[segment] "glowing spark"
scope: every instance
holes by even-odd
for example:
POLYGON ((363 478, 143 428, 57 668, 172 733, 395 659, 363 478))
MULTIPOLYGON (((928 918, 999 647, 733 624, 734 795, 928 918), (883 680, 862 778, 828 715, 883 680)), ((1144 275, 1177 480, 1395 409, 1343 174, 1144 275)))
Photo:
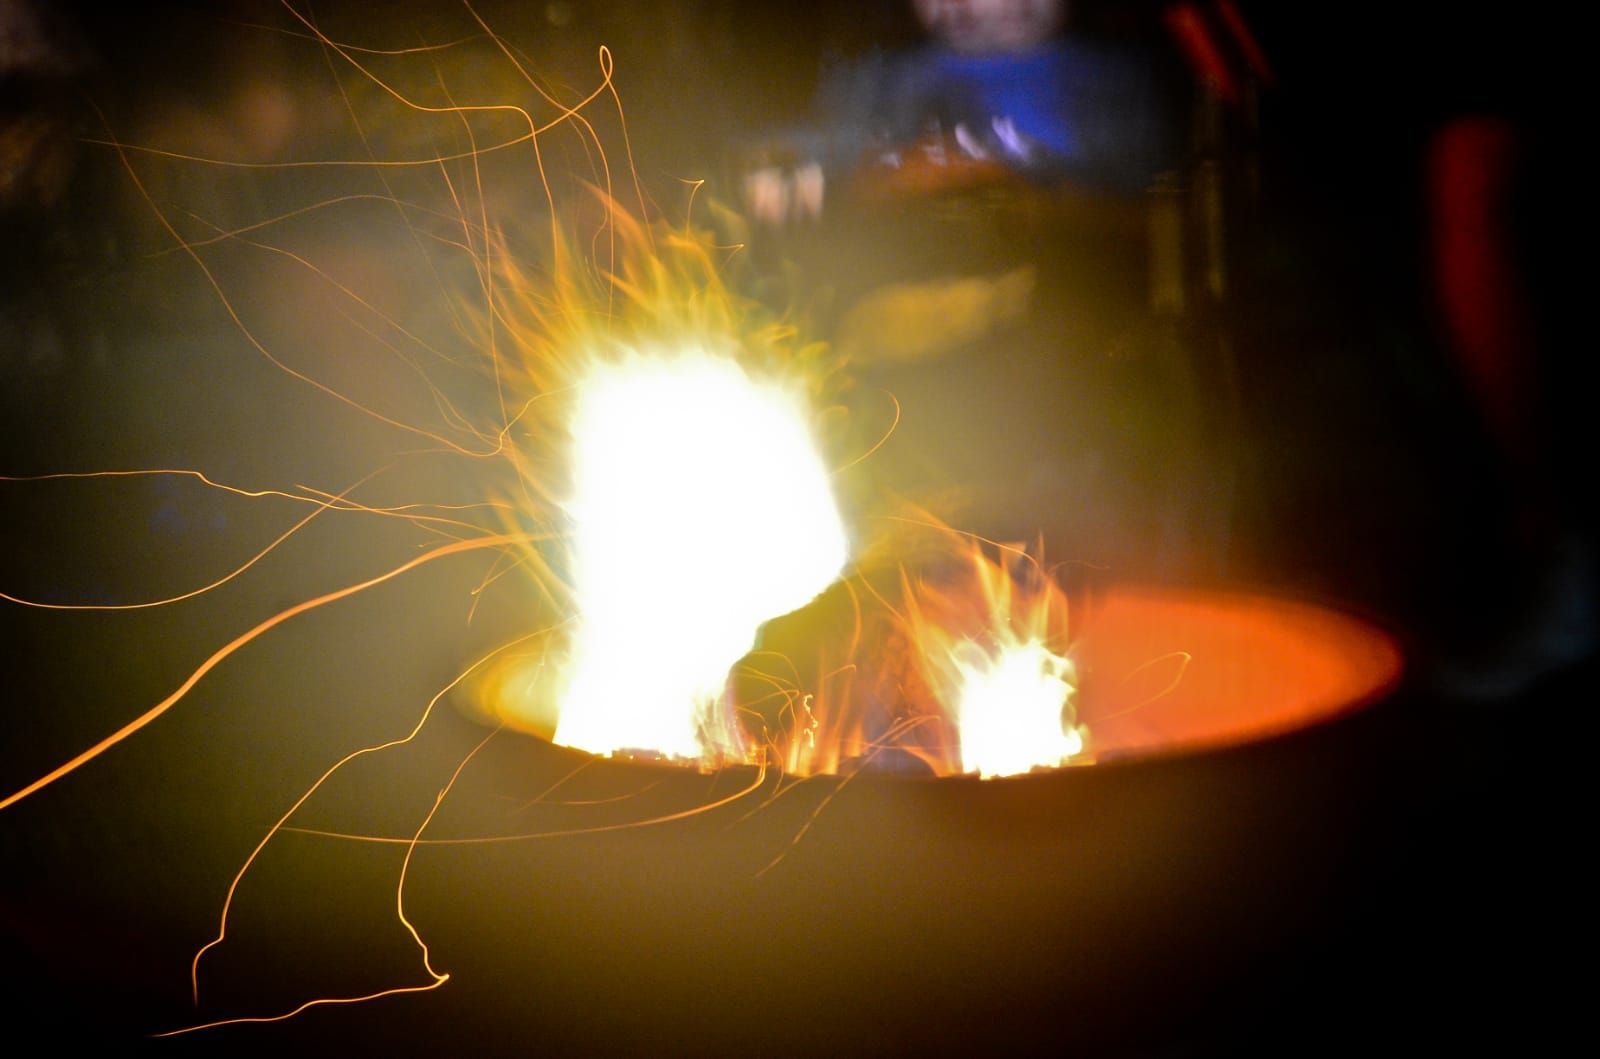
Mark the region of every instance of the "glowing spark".
POLYGON ((722 698, 730 669, 752 646, 760 623, 806 604, 836 578, 847 557, 846 537, 799 398, 776 383, 755 381, 731 360, 691 350, 678 356, 597 365, 585 381, 572 422, 574 494, 567 506, 575 537, 572 577, 581 619, 569 662, 555 741, 595 753, 641 748, 677 757, 743 757, 743 739, 722 698))

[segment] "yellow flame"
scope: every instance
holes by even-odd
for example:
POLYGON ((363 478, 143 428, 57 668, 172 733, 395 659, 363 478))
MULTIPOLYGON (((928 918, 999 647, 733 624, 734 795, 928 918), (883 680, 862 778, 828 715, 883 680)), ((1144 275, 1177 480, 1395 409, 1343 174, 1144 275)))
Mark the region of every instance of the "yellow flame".
POLYGON ((510 253, 497 257, 497 299, 481 325, 503 354, 505 400, 512 423, 506 449, 517 474, 518 525, 555 526, 560 536, 529 548, 525 564, 566 625, 545 643, 496 667, 474 692, 474 708, 499 721, 593 753, 646 752, 713 763, 754 758, 725 687, 732 667, 750 650, 762 623, 806 604, 840 575, 849 547, 822 452, 838 443, 815 434, 840 360, 727 285, 737 247, 722 246, 706 231, 646 225, 601 193, 609 233, 605 261, 591 262, 562 239, 548 272, 524 272, 510 253))
POLYGON ((959 744, 955 769, 988 778, 1059 766, 1085 753, 1087 732, 1076 720, 1076 667, 1066 653, 1067 609, 1065 594, 1035 559, 1010 546, 1000 546, 1001 560, 991 559, 976 544, 968 551, 969 576, 954 588, 924 584, 909 592, 907 624, 927 689, 954 724, 959 744))
POLYGON ((1071 708, 1076 676, 1072 662, 1035 640, 1005 646, 991 654, 968 640, 952 657, 961 677, 957 714, 962 768, 986 778, 1024 773, 1038 767, 1055 767, 1084 751, 1082 729, 1063 720, 1063 713, 1071 708))
POLYGON ((483 324, 498 350, 509 422, 505 450, 517 471, 521 525, 560 526, 566 539, 530 547, 526 563, 565 623, 559 633, 523 657, 508 658, 474 694, 489 718, 592 753, 649 752, 711 764, 767 758, 796 773, 833 771, 896 749, 941 774, 1005 775, 1059 765, 1086 752, 1073 701, 1075 674, 1067 656, 1065 596, 1040 570, 1027 577, 940 525, 932 562, 947 568, 952 555, 971 561, 971 584, 905 585, 903 608, 881 597, 879 617, 861 611, 855 587, 877 596, 859 569, 847 586, 846 646, 792 645, 820 657, 813 673, 791 649, 752 667, 748 659, 765 622, 804 607, 839 577, 849 552, 822 450, 837 450, 839 437, 814 437, 842 371, 842 358, 735 294, 728 282, 730 251, 705 232, 644 225, 602 194, 613 257, 600 269, 559 240, 550 270, 530 276, 510 254, 492 255, 501 281, 483 324), (748 693, 728 692, 734 669, 748 669, 748 693))
POLYGON ((724 695, 729 670, 753 645, 760 623, 806 604, 837 577, 847 558, 846 538, 800 395, 775 382, 754 380, 734 361, 693 347, 596 365, 582 384, 572 427, 572 580, 579 620, 562 693, 554 741, 596 753, 638 748, 677 757, 744 758, 744 739, 724 695))
MULTIPOLYGON (((592 753, 643 752, 713 764, 764 758, 798 774, 833 771, 895 750, 919 759, 934 772, 997 776, 1056 766, 1085 753, 1084 733, 1076 721, 1064 593, 1019 549, 1002 549, 997 560, 948 527, 932 524, 931 568, 948 570, 955 556, 971 570, 967 581, 902 579, 902 603, 885 598, 859 568, 847 581, 845 596, 814 608, 822 641, 792 643, 752 665, 751 651, 764 624, 805 606, 838 580, 850 552, 815 426, 841 364, 819 344, 807 345, 725 284, 726 256, 706 234, 646 227, 606 199, 617 250, 614 270, 592 270, 561 253, 548 277, 525 277, 510 263, 492 320, 511 366, 504 379, 515 426, 509 447, 529 521, 563 527, 565 539, 532 549, 528 562, 566 622, 559 634, 525 657, 507 659, 477 696, 490 718, 592 753)), ((895 569, 908 559, 897 540, 888 545, 895 569)))

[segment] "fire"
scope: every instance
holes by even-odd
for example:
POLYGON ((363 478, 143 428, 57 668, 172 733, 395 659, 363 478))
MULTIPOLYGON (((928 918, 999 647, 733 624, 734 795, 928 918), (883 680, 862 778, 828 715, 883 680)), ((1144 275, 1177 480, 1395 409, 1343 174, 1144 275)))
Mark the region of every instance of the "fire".
POLYGON ((571 252, 578 239, 561 239, 547 268, 534 273, 508 253, 495 254, 496 302, 481 329, 500 349, 498 384, 512 415, 503 450, 515 480, 502 496, 515 528, 529 531, 521 565, 533 575, 532 621, 556 627, 524 654, 501 659, 472 684, 465 707, 482 718, 596 754, 626 752, 716 765, 756 760, 758 754, 725 691, 730 671, 753 646, 761 624, 803 606, 842 575, 850 544, 834 495, 853 445, 842 437, 834 400, 841 360, 818 343, 801 341, 799 328, 733 290, 737 250, 703 229, 647 223, 601 192, 605 234, 598 260, 571 252))
POLYGON ((848 555, 845 534, 799 395, 776 382, 754 380, 733 360, 693 348, 670 355, 641 355, 594 367, 582 384, 572 427, 573 496, 566 506, 573 528, 572 580, 579 622, 561 694, 556 742, 597 753, 640 748, 675 757, 745 758, 745 740, 723 694, 729 670, 752 646, 760 623, 805 604, 837 577, 848 555))
POLYGON ((961 534, 920 511, 915 515, 880 515, 864 521, 882 531, 861 546, 848 574, 810 605, 762 628, 760 649, 742 658, 729 685, 745 729, 765 751, 765 759, 791 774, 852 773, 862 768, 943 776, 970 773, 987 779, 1090 760, 1088 733, 1078 714, 1076 631, 1068 626, 1067 596, 1051 572, 1025 551, 961 534))
MULTIPOLYGON (((198 1004, 206 955, 225 942, 235 891, 259 855, 333 776, 355 760, 411 743, 458 682, 484 720, 596 754, 644 751, 708 765, 754 761, 763 767, 749 786, 683 815, 725 804, 761 788, 769 761, 799 775, 841 770, 897 748, 941 774, 1009 775, 1083 758, 1086 733, 1077 718, 1064 593, 1038 564, 1002 547, 998 559, 940 526, 935 558, 912 574, 899 555, 867 572, 860 525, 847 529, 837 498, 846 487, 888 493, 888 484, 845 474, 873 450, 874 427, 853 439, 837 414, 843 359, 730 289, 730 262, 739 248, 704 231, 647 223, 617 203, 590 104, 614 97, 606 51, 600 85, 580 100, 559 104, 535 84, 541 120, 517 106, 454 103, 428 92, 400 94, 366 67, 365 50, 343 48, 290 5, 285 8, 314 39, 387 94, 412 122, 425 115, 463 126, 470 148, 369 164, 451 204, 441 211, 413 210, 398 191, 388 194, 440 280, 471 276, 447 309, 465 354, 405 327, 410 307, 337 279, 317 261, 338 251, 326 242, 293 243, 290 220, 346 201, 337 197, 253 224, 181 232, 140 177, 163 163, 201 164, 201 157, 107 141, 161 227, 227 312, 249 352, 396 436, 433 454, 457 459, 481 494, 464 503, 380 502, 353 498, 378 470, 337 492, 307 487, 275 492, 218 486, 196 470, 136 471, 190 477, 246 498, 273 496, 311 511, 226 576, 128 605, 3 599, 44 609, 140 609, 173 603, 229 585, 317 517, 376 520, 416 530, 426 548, 290 602, 211 649, 164 697, 76 755, 0 797, 0 812, 60 781, 160 720, 213 671, 281 625, 437 562, 484 558, 475 600, 514 566, 531 574, 518 599, 526 623, 431 697, 410 726, 332 761, 262 836, 226 889, 215 937, 196 952, 189 974, 198 1004), (334 301, 375 353, 395 352, 421 381, 414 398, 362 393, 354 357, 296 359, 257 322, 212 256, 251 247, 304 270, 294 275, 334 301), (549 258, 533 256, 527 232, 496 228, 480 158, 524 142, 533 145, 540 189, 549 203, 549 258), (544 173, 540 139, 558 131, 596 149, 604 192, 582 201, 595 225, 574 223, 544 173), (830 657, 813 644, 783 654, 768 641, 773 622, 802 610, 822 616, 830 657), (729 686, 754 672, 778 707, 772 718, 729 686), (873 579, 888 570, 904 591, 880 593, 873 579), (245 237, 256 229, 282 233, 279 245, 245 237), (941 578, 954 557, 966 575, 941 578), (755 669, 760 655, 780 672, 755 669)), ((433 989, 444 982, 405 911, 406 870, 434 817, 431 810, 411 833, 395 892, 397 917, 420 947, 427 982, 376 993, 322 998, 293 1009, 433 989)), ((290 321, 315 338, 326 320, 309 311, 290 321)), ((381 291, 385 268, 364 277, 381 291)))
POLYGON ((714 765, 771 760, 793 774, 831 773, 894 748, 922 761, 934 774, 1010 775, 1082 758, 1087 741, 1076 716, 1065 593, 1020 549, 1000 547, 996 559, 955 531, 923 515, 916 536, 899 532, 861 543, 855 563, 834 493, 839 480, 824 454, 841 446, 819 430, 842 366, 838 355, 809 344, 728 289, 714 243, 703 233, 651 229, 608 202, 615 227, 619 275, 610 283, 576 267, 559 268, 551 278, 509 277, 503 342, 517 350, 522 368, 505 379, 514 407, 527 402, 526 435, 510 452, 524 486, 519 506, 528 522, 559 520, 563 532, 530 550, 529 563, 565 621, 538 649, 492 668, 475 687, 473 707, 491 720, 599 755, 627 752, 714 765), (799 610, 810 638, 751 654, 773 620, 799 610), (900 595, 878 584, 885 569, 898 572, 900 595), (833 585, 834 604, 814 600, 833 585))
POLYGON ((925 584, 911 591, 906 623, 926 687, 954 723, 958 749, 952 769, 989 778, 1062 765, 1085 753, 1087 730, 1076 721, 1076 667, 1067 652, 1067 602, 1065 594, 1035 559, 1012 547, 1000 546, 1001 561, 987 557, 978 545, 971 546, 967 559, 967 574, 951 589, 925 584))
POLYGON ((967 662, 958 651, 953 661, 962 674, 957 712, 963 768, 986 778, 1024 773, 1038 767, 1052 767, 1064 763, 1084 750, 1083 729, 1063 720, 1063 714, 1071 709, 1075 673, 1071 662, 1034 639, 1025 643, 1007 646, 992 657, 975 645, 976 660, 967 662))

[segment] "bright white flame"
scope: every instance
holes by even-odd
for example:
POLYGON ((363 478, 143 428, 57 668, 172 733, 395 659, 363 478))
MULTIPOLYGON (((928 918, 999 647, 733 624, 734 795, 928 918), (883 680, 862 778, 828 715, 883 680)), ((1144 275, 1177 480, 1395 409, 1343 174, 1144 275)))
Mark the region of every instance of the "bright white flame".
POLYGON ((1026 773, 1039 766, 1055 767, 1084 750, 1082 729, 1063 718, 1073 693, 1076 675, 1072 662, 1035 641, 1003 647, 995 655, 970 642, 963 644, 953 659, 961 678, 957 720, 959 729, 962 769, 986 778, 1026 773))
POLYGON ((726 712, 724 692, 729 670, 752 646, 759 624, 806 604, 836 578, 847 558, 847 538, 799 396, 776 383, 755 381, 731 360, 693 351, 662 358, 639 357, 594 367, 583 382, 572 426, 573 495, 568 506, 574 538, 572 576, 579 612, 554 741, 596 753, 635 748, 684 758, 743 753, 739 727, 726 712))

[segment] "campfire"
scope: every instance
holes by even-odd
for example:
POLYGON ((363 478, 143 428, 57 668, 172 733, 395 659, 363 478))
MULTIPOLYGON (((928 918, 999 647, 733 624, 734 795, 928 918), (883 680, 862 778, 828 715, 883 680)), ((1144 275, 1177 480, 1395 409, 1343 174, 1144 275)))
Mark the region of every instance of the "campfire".
MULTIPOLYGON (((278 804, 219 898, 215 934, 193 953, 187 986, 200 1013, 171 1033, 294 1019, 313 1006, 355 1005, 471 981, 433 951, 423 909, 449 920, 420 865, 441 848, 528 847, 584 835, 623 863, 678 841, 645 905, 663 923, 635 930, 643 947, 688 945, 694 924, 729 952, 771 930, 796 955, 813 934, 791 909, 810 894, 797 861, 842 865, 832 820, 848 821, 849 841, 884 846, 856 854, 865 909, 884 912, 892 844, 911 834, 927 842, 904 858, 933 880, 944 827, 1000 826, 1043 800, 1043 832, 1089 777, 1251 744, 1314 727, 1376 701, 1399 683, 1402 656, 1388 633, 1340 611, 1263 592, 1129 584, 1100 573, 1071 585, 1042 525, 1032 541, 991 540, 880 475, 872 457, 896 428, 897 407, 853 392, 849 358, 808 333, 803 314, 764 305, 741 289, 733 220, 689 195, 669 221, 639 193, 627 206, 594 124, 615 100, 607 51, 593 89, 561 103, 541 88, 527 105, 462 101, 428 77, 399 83, 387 72, 405 53, 347 46, 290 3, 291 25, 389 106, 467 138, 467 148, 375 162, 350 158, 259 162, 269 172, 303 164, 414 176, 426 208, 390 188, 385 198, 444 290, 455 350, 418 332, 383 269, 352 268, 342 245, 294 242, 303 213, 352 207, 362 195, 331 195, 263 220, 203 219, 171 208, 158 181, 187 166, 234 173, 177 145, 103 140, 174 252, 194 266, 245 351, 394 441, 393 461, 350 483, 262 488, 218 480, 201 468, 69 469, 37 479, 177 478, 241 504, 269 500, 297 510, 275 539, 219 575, 112 604, 6 589, 6 604, 40 610, 148 610, 223 591, 334 517, 408 534, 408 558, 361 569, 221 631, 160 697, 133 705, 106 734, 0 790, 0 811, 10 812, 160 724, 221 667, 239 666, 281 627, 414 574, 476 561, 451 620, 494 614, 452 676, 420 693, 397 730, 352 744, 278 804), (419 965, 396 986, 331 988, 248 1014, 204 1008, 208 969, 224 956, 253 872, 291 841, 315 849, 393 846, 392 910, 419 965), (329 789, 437 727, 446 702, 480 726, 419 811, 395 826, 358 824, 322 811, 329 789), (515 148, 543 150, 560 134, 600 160, 589 180, 553 184, 540 153, 515 173, 549 205, 535 238, 489 216, 501 190, 483 171, 515 148), (234 284, 232 255, 249 252, 295 270, 293 310, 267 322, 251 311, 262 290, 234 284), (299 307, 327 302, 374 359, 317 359, 274 337, 312 332, 299 307), (374 498, 370 485, 421 453, 454 461, 448 478, 471 496, 374 498), (705 884, 706 864, 735 864, 739 883, 772 888, 740 912, 726 877, 705 884), (362 367, 396 352, 415 388, 407 392, 362 367)), ((607 873, 575 852, 523 867, 559 888, 552 864, 581 882, 607 873)), ((1028 878, 978 884, 969 864, 957 891, 978 904, 1015 898, 1028 878)), ((938 909, 932 891, 913 885, 908 932, 938 909)), ((814 933, 834 956, 855 951, 823 918, 814 933)), ((472 13, 496 52, 525 77, 513 51, 472 13)), ((591 953, 578 958, 574 981, 602 980, 591 953)), ((609 911, 627 905, 626 886, 595 900, 609 911)), ((874 930, 866 912, 840 915, 859 934, 874 930)), ((978 918, 948 929, 969 942, 978 918)), ((1074 816, 1089 842, 1110 840, 1074 816)), ((872 974, 900 973, 874 954, 872 974)))

